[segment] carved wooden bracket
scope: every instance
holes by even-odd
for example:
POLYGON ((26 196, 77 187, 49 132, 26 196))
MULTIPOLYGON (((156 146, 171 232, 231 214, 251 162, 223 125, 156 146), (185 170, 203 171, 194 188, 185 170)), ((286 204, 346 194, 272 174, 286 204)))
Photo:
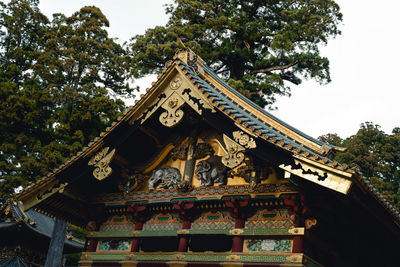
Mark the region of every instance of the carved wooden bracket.
POLYGON ((174 209, 178 211, 180 218, 185 221, 192 221, 196 219, 200 216, 200 210, 196 209, 195 206, 195 202, 194 198, 189 200, 173 201, 173 205, 174 209))
POLYGON ((92 157, 88 163, 88 165, 93 165, 95 168, 93 172, 93 176, 100 181, 107 178, 112 174, 112 170, 110 166, 109 166, 115 154, 115 149, 114 149, 109 153, 108 154, 109 147, 106 147, 102 149, 102 150, 92 157))
POLYGON ((242 163, 245 157, 243 152, 245 149, 240 145, 235 142, 224 134, 223 137, 227 154, 226 155, 222 157, 222 163, 229 168, 233 168, 237 166, 242 163))
POLYGON ((170 127, 172 127, 178 124, 182 119, 184 115, 184 112, 180 109, 179 109, 184 103, 184 101, 175 93, 174 93, 165 101, 161 107, 165 109, 166 111, 161 114, 159 118, 160 122, 165 126, 170 127))
POLYGON ((152 213, 151 212, 147 204, 143 204, 136 203, 132 204, 129 204, 127 208, 128 213, 130 213, 131 214, 134 221, 137 222, 143 223, 150 219, 152 213))

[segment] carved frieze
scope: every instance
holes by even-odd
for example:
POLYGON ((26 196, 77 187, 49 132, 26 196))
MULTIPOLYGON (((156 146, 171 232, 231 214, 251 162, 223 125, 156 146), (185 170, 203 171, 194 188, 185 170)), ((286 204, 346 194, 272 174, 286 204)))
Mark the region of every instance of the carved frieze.
POLYGON ((195 173, 197 175, 197 179, 201 181, 201 186, 213 186, 215 182, 219 185, 226 185, 227 181, 226 173, 227 169, 221 162, 221 157, 217 156, 212 156, 205 160, 198 162, 196 166, 195 173))
POLYGON ((181 176, 180 172, 177 168, 171 167, 167 167, 160 169, 154 170, 152 175, 148 182, 149 188, 150 189, 162 189, 160 188, 166 189, 177 188, 181 180, 181 176))
POLYGON ((244 153, 243 152, 245 149, 234 141, 232 140, 224 134, 223 138, 225 145, 226 151, 226 155, 222 157, 222 163, 229 168, 233 168, 237 166, 242 163, 245 157, 244 153))
POLYGON ((160 122, 165 126, 170 127, 172 127, 176 125, 183 119, 184 113, 180 108, 184 103, 184 102, 179 96, 174 93, 163 104, 162 106, 166 111, 161 114, 159 118, 160 122))
POLYGON ((112 170, 110 166, 109 166, 115 154, 115 149, 108 153, 109 149, 109 147, 105 147, 99 152, 91 158, 88 164, 94 166, 95 168, 93 172, 93 176, 100 181, 107 178, 112 174, 112 170))
POLYGON ((246 148, 256 148, 256 144, 254 139, 247 134, 242 131, 236 131, 232 133, 235 141, 246 148))
MULTIPOLYGON (((195 151, 193 157, 195 159, 200 159, 210 155, 210 156, 214 154, 214 151, 210 144, 206 143, 197 143, 196 146, 195 151)), ((170 152, 170 156, 172 160, 177 160, 177 159, 181 160, 185 160, 187 159, 187 155, 188 149, 187 145, 181 145, 176 147, 170 152)))

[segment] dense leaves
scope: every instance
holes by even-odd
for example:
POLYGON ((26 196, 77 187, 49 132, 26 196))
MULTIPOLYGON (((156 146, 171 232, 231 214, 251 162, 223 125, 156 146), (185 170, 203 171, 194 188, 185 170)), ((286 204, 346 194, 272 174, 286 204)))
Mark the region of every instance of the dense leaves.
POLYGON ((357 168, 363 175, 369 179, 385 198, 393 204, 400 210, 400 128, 393 129, 392 134, 387 134, 381 130, 379 125, 375 125, 369 122, 362 124, 357 134, 343 140, 337 134, 329 134, 319 137, 320 140, 339 146, 347 147, 347 151, 339 154, 335 157, 339 162, 344 163, 357 168))
POLYGON ((0 201, 20 186, 25 186, 44 175, 78 151, 108 125, 124 107, 122 100, 116 100, 115 96, 130 96, 132 91, 127 82, 130 76, 126 50, 107 35, 108 20, 97 7, 85 7, 69 17, 56 13, 51 21, 39 11, 37 0, 13 0, 7 4, 1 3, 0 16, 0 186, 0 201))
POLYGON ((195 51, 237 90, 263 107, 275 103, 275 95, 290 95, 290 84, 300 84, 304 78, 311 78, 321 83, 330 82, 328 59, 320 55, 319 44, 326 44, 329 38, 341 34, 337 27, 342 18, 338 5, 332 0, 255 0, 251 1, 233 0, 175 0, 173 4, 168 5, 166 10, 170 17, 167 25, 150 29, 143 35, 133 37, 131 47, 133 58, 132 62, 134 75, 138 78, 150 73, 158 73, 163 67, 165 62, 172 58, 177 48, 176 38, 180 37, 186 45, 195 51))

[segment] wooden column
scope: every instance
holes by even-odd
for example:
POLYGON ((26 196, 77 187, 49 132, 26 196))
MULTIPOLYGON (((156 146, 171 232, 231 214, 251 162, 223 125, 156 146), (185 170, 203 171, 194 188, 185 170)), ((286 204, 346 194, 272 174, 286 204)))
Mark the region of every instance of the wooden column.
MULTIPOLYGON (((101 225, 106 219, 107 217, 105 213, 104 207, 103 203, 99 205, 91 205, 88 210, 88 214, 90 219, 87 224, 86 226, 86 230, 90 232, 98 231, 101 225)), ((86 249, 86 252, 95 252, 97 248, 98 239, 91 237, 89 237, 87 243, 88 241, 88 245, 86 249)))
MULTIPOLYGON (((301 195, 283 196, 284 203, 290 215, 294 215, 294 226, 297 227, 304 227, 304 214, 308 212, 308 208, 305 204, 304 196, 300 194, 301 195)), ((303 253, 304 251, 304 236, 302 235, 300 236, 294 236, 293 241, 293 248, 292 252, 295 253, 303 253)))
MULTIPOLYGON (((143 228, 144 223, 151 217, 151 213, 147 206, 147 204, 142 204, 136 203, 128 206, 128 212, 132 214, 133 219, 135 222, 135 231, 141 231, 143 228)), ((138 252, 139 250, 139 238, 135 237, 133 237, 132 241, 131 252, 138 252)))
MULTIPOLYGON (((249 206, 250 199, 248 197, 244 198, 231 198, 225 199, 225 203, 228 208, 230 212, 231 217, 235 219, 235 228, 237 229, 241 229, 245 227, 245 222, 247 218, 252 214, 251 210, 249 206)), ((243 250, 243 241, 244 243, 243 237, 239 236, 233 236, 232 251, 233 252, 242 252, 243 250)))
MULTIPOLYGON (((173 201, 174 209, 178 211, 180 217, 183 221, 182 230, 187 230, 191 228, 191 224, 200 214, 200 212, 194 207, 195 201, 195 200, 184 200, 180 201, 173 201)), ((188 242, 189 238, 186 236, 181 236, 179 239, 178 252, 187 252, 188 248, 188 242)))
POLYGON ((46 258, 45 267, 49 267, 62 266, 62 262, 63 250, 64 246, 67 223, 61 219, 57 218, 54 225, 52 236, 48 250, 47 256, 46 258))
POLYGON ((184 169, 183 180, 185 184, 190 185, 192 184, 195 166, 195 161, 194 155, 198 137, 198 129, 194 129, 191 133, 188 142, 188 149, 187 156, 184 169))

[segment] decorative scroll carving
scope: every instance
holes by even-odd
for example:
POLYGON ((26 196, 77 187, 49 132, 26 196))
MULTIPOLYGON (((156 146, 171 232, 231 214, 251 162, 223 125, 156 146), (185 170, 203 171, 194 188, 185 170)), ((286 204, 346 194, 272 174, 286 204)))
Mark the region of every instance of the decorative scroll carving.
POLYGON ((271 168, 269 167, 265 167, 255 166, 251 158, 247 157, 246 157, 241 165, 229 171, 228 174, 231 176, 238 176, 242 178, 247 182, 251 184, 252 188, 256 187, 255 186, 268 178, 272 172, 271 168))
POLYGON ((240 145, 235 142, 225 135, 223 135, 223 139, 225 144, 227 155, 223 156, 222 159, 222 163, 229 168, 233 168, 237 166, 242 163, 245 157, 243 152, 245 149, 240 145))
POLYGON ((187 156, 187 152, 188 150, 187 146, 183 145, 181 145, 176 147, 170 152, 170 156, 173 161, 178 160, 176 159, 182 160, 186 160, 187 156))
POLYGON ((166 189, 175 188, 177 187, 181 180, 181 175, 178 169, 176 168, 171 167, 167 167, 162 169, 154 170, 152 175, 148 182, 149 188, 150 189, 158 189, 162 188, 166 189))
MULTIPOLYGON (((197 143, 195 151, 193 157, 195 159, 200 159, 205 157, 209 155, 211 156, 215 153, 213 149, 210 144, 206 143, 197 143)), ((170 152, 170 156, 172 160, 176 160, 178 159, 182 160, 186 160, 187 158, 188 147, 185 145, 181 145, 176 147, 170 152)))
POLYGON ((121 173, 121 178, 118 184, 118 189, 125 194, 133 191, 141 186, 146 177, 146 176, 140 173, 136 172, 137 173, 131 173, 128 169, 124 169, 121 173))
POLYGON ((211 156, 210 158, 201 161, 197 163, 195 173, 197 177, 201 182, 201 186, 212 186, 215 182, 219 185, 226 185, 226 173, 227 169, 221 162, 221 157, 217 156, 211 156))
POLYGON ((305 228, 308 230, 312 228, 312 227, 317 225, 317 219, 313 218, 307 218, 309 219, 305 219, 305 228))
POLYGON ((109 166, 115 154, 115 149, 114 149, 109 153, 108 154, 109 147, 105 147, 99 152, 94 156, 92 157, 88 163, 88 165, 93 165, 95 168, 93 172, 93 176, 100 181, 107 178, 112 174, 112 170, 110 166, 109 166))
POLYGON ((256 144, 254 139, 247 134, 241 131, 237 131, 233 132, 234 141, 238 142, 241 145, 247 148, 256 148, 256 144))
POLYGON ((244 179, 246 182, 251 183, 253 179, 255 176, 255 169, 253 164, 250 158, 246 157, 242 165, 238 166, 238 167, 229 171, 228 174, 232 176, 238 176, 244 179))
POLYGON ((174 90, 178 89, 182 84, 182 79, 179 77, 177 77, 173 79, 170 83, 170 88, 174 90))
POLYGON ((184 101, 179 97, 172 95, 162 106, 166 111, 161 114, 159 118, 160 121, 163 125, 168 127, 172 127, 178 124, 182 119, 184 115, 184 112, 180 109, 179 108, 183 105, 184 101))
POLYGON ((214 151, 210 144, 206 143, 198 143, 195 150, 194 157, 196 159, 200 159, 205 157, 209 155, 214 155, 215 152, 214 151))

